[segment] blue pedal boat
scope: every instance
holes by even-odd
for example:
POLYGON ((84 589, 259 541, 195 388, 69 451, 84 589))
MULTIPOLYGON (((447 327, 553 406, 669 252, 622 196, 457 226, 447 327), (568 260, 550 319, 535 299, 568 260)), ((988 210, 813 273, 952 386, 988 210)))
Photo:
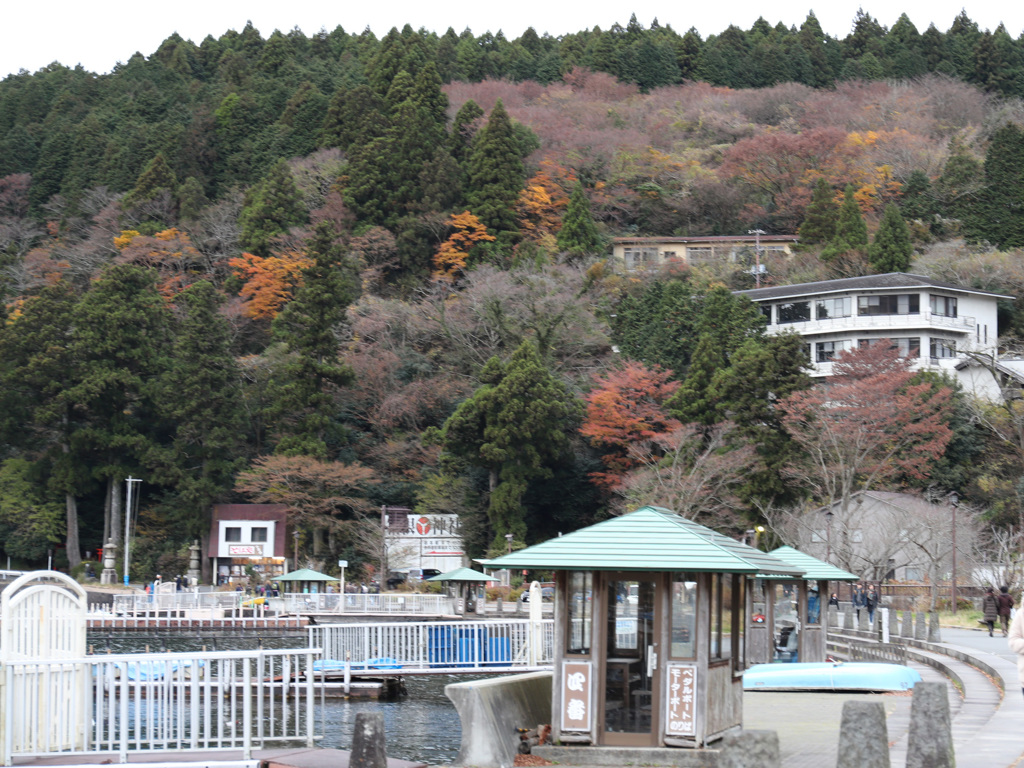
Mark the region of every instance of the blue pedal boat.
POLYGON ((782 664, 761 664, 752 666, 743 674, 743 689, 753 691, 909 691, 922 678, 915 670, 896 664, 869 662, 798 662, 782 664))

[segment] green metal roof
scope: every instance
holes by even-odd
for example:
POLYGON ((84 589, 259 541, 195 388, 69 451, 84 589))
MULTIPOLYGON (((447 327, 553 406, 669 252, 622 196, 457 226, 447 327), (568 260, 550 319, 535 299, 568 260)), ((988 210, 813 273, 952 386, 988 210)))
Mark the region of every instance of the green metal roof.
POLYGON ((428 578, 427 581, 431 581, 442 582, 446 581, 473 582, 477 583, 486 582, 499 581, 496 577, 491 576, 467 567, 460 567, 460 568, 428 578))
MULTIPOLYGON (((822 580, 855 582, 859 581, 860 577, 807 554, 789 546, 782 546, 769 553, 773 557, 799 567, 804 570, 803 580, 822 580)), ((767 573, 758 575, 768 576, 767 573)))
POLYGON ((801 569, 726 537, 663 508, 645 507, 638 510, 491 560, 480 561, 487 567, 565 570, 666 571, 688 571, 756 574, 763 571, 785 575, 803 575, 801 569))

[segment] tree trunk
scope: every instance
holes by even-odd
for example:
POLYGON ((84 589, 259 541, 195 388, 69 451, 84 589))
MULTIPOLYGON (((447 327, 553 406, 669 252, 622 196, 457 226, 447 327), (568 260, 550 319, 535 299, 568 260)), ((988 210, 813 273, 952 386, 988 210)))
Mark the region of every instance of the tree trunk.
POLYGON ((119 547, 119 552, 123 553, 123 528, 124 524, 123 515, 122 499, 120 487, 120 482, 113 477, 108 478, 108 490, 111 502, 110 507, 111 538, 119 547))
POLYGON ((106 543, 111 540, 111 500, 112 486, 108 483, 106 491, 104 507, 104 513, 103 534, 101 546, 106 546, 106 543))
POLYGON ((66 552, 69 563, 69 569, 73 569, 82 562, 79 539, 79 525, 77 509, 77 499, 69 492, 66 496, 66 552))

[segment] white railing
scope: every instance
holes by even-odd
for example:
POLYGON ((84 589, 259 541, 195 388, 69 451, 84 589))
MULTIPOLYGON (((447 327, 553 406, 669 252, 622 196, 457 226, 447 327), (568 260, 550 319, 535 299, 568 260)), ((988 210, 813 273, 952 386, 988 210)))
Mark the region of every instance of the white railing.
POLYGON ((800 321, 776 323, 768 327, 778 333, 791 328, 802 335, 813 333, 844 333, 868 330, 937 327, 968 333, 974 330, 976 323, 975 318, 970 316, 950 317, 926 311, 913 314, 871 315, 852 315, 843 317, 812 319, 800 321))
POLYGON ((8 570, 0 569, 0 580, 4 580, 4 581, 16 579, 17 578, 25 573, 24 571, 8 570))
POLYGON ((239 609, 261 609, 260 615, 266 617, 283 614, 312 613, 399 614, 454 615, 454 598, 435 594, 400 593, 394 594, 334 593, 286 593, 276 597, 261 598, 237 592, 193 592, 183 591, 156 595, 134 594, 114 595, 110 612, 118 616, 133 616, 172 612, 189 612, 200 617, 221 617, 240 616, 239 609))
POLYGON ((371 675, 383 671, 400 669, 404 672, 465 672, 475 669, 492 670, 498 668, 533 669, 553 666, 553 641, 554 621, 548 620, 532 623, 527 620, 493 620, 489 621, 432 622, 320 625, 309 628, 310 647, 323 648, 323 662, 317 665, 318 670, 339 675, 371 675))
POLYGON ((0 701, 4 712, 0 721, 0 756, 4 765, 11 765, 14 756, 28 758, 56 755, 117 755, 121 763, 127 762, 129 753, 155 753, 160 750, 243 750, 243 759, 250 761, 253 749, 268 746, 313 746, 317 739, 313 667, 319 648, 283 650, 104 655, 72 659, 19 661, 0 666, 0 701))

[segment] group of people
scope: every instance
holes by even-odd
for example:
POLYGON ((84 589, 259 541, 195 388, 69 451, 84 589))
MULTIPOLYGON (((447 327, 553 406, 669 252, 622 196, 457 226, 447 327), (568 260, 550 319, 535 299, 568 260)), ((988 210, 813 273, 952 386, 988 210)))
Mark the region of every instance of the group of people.
POLYGON ((874 615, 879 602, 879 596, 873 584, 868 584, 866 588, 860 581, 853 588, 852 602, 859 621, 861 609, 864 608, 867 612, 869 624, 873 623, 874 615))
POLYGON ((1007 638, 1014 603, 1007 586, 1001 586, 998 596, 992 587, 988 587, 982 602, 983 622, 987 625, 990 637, 993 636, 995 621, 1000 621, 1003 636, 1007 638))

